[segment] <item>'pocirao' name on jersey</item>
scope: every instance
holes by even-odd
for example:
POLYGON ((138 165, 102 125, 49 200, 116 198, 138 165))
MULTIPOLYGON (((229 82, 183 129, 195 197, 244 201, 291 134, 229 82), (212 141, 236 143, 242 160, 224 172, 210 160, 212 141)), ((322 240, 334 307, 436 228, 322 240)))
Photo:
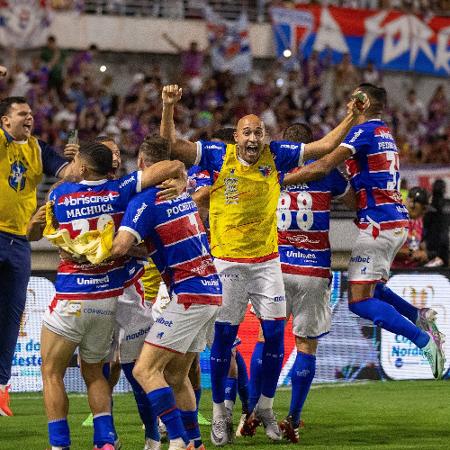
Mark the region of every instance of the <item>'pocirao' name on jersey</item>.
POLYGON ((281 193, 277 209, 279 253, 283 272, 287 273, 328 278, 330 277, 331 256, 329 236, 330 207, 332 198, 344 195, 349 187, 347 180, 342 176, 338 170, 333 170, 329 175, 317 181, 284 187, 281 193))
POLYGON ((348 173, 351 178, 351 184, 357 195, 358 220, 360 226, 375 225, 381 229, 391 229, 408 225, 408 213, 402 202, 399 187, 400 180, 398 151, 395 142, 389 129, 382 120, 371 120, 360 125, 353 127, 342 144, 350 149, 354 155, 346 163, 348 173))
POLYGON ((148 188, 131 201, 122 220, 121 229, 131 232, 138 241, 145 240, 148 244, 150 255, 161 273, 171 293, 176 293, 178 303, 189 304, 221 304, 221 284, 211 257, 207 237, 196 207, 189 194, 186 193, 171 201, 158 201, 156 195, 158 191, 156 188, 148 188))
MULTIPOLYGON (((50 194, 49 199, 54 202, 53 211, 61 229, 66 229, 72 239, 83 233, 94 230, 102 230, 111 220, 117 230, 119 226, 127 205, 135 194, 140 191, 140 173, 136 172, 116 180, 83 181, 79 183, 63 183, 57 186, 50 194)), ((62 260, 59 265, 55 286, 57 293, 55 299, 61 298, 80 299, 104 298, 120 295, 123 291, 124 286, 130 285, 139 277, 143 270, 142 264, 138 262, 133 258, 125 258, 95 266, 90 264, 78 264, 68 260, 62 260)))

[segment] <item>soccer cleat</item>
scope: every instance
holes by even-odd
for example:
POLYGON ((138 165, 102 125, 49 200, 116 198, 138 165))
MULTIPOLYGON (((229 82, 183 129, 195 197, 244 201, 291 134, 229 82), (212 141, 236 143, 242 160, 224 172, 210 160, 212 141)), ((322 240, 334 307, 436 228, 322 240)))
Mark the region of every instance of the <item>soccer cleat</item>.
POLYGON ((212 444, 216 446, 223 446, 227 444, 232 442, 232 424, 231 419, 227 416, 219 416, 213 419, 210 436, 212 444))
POLYGON ((436 320, 437 312, 430 308, 421 308, 418 313, 418 317, 416 321, 416 325, 421 329, 426 332, 430 333, 440 340, 442 345, 445 341, 445 335, 439 331, 436 324, 436 320))
POLYGON ((257 408, 255 412, 256 417, 261 421, 265 429, 266 436, 270 439, 274 441, 280 441, 282 438, 282 434, 279 427, 277 422, 276 417, 272 408, 262 409, 257 408))
POLYGON ((0 416, 13 416, 13 413, 10 408, 10 398, 9 391, 10 387, 9 385, 5 387, 5 391, 0 389, 0 416))
POLYGON ((426 346, 422 350, 424 355, 428 361, 431 367, 433 375, 435 379, 441 379, 443 375, 445 362, 445 355, 442 348, 442 343, 439 337, 435 337, 431 332, 426 332, 430 336, 430 340, 426 346))
POLYGON ((211 422, 207 419, 198 411, 198 424, 201 425, 207 425, 207 426, 211 425, 211 422))
POLYGON ((93 415, 91 412, 82 423, 81 427, 93 427, 93 415))
POLYGON ((299 441, 299 427, 295 427, 293 423, 292 418, 293 417, 289 416, 279 422, 279 428, 284 438, 288 440, 293 443, 298 443, 299 441))
POLYGON ((254 412, 250 414, 247 414, 244 420, 240 431, 240 435, 246 437, 252 437, 255 435, 257 427, 261 424, 261 421, 256 416, 254 412))
POLYGON ((147 438, 145 441, 145 445, 143 450, 161 450, 161 443, 157 441, 147 438))
POLYGON ((107 443, 100 448, 95 446, 94 449, 95 450, 117 450, 115 446, 113 444, 107 443))
POLYGON ((169 449, 167 450, 193 450, 195 449, 194 445, 190 443, 187 445, 183 444, 185 443, 180 442, 180 439, 176 439, 178 440, 172 441, 170 442, 169 449))
POLYGON ((241 437, 242 436, 241 432, 242 428, 247 416, 246 414, 241 414, 241 415, 238 426, 236 430, 235 436, 237 437, 241 437))

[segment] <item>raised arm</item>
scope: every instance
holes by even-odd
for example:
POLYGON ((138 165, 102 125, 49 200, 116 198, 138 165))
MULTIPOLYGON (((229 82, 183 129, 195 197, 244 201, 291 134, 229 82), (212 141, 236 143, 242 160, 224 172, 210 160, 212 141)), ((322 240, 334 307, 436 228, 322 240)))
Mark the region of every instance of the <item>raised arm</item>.
POLYGON ((171 144, 171 158, 181 160, 188 166, 193 165, 197 157, 197 147, 195 143, 185 140, 177 139, 174 121, 174 109, 176 104, 181 99, 182 93, 182 89, 177 86, 179 85, 168 85, 163 87, 162 94, 163 107, 162 114, 162 118, 160 128, 160 135, 165 138, 168 139, 171 144))
POLYGON ((317 180, 322 178, 327 175, 330 171, 338 166, 351 156, 351 150, 348 148, 340 145, 336 150, 331 153, 312 163, 302 167, 296 173, 291 173, 286 175, 283 181, 283 185, 298 184, 317 180))
POLYGON ((160 161, 146 168, 142 171, 141 186, 144 189, 150 186, 155 186, 160 184, 169 179, 176 179, 184 181, 184 187, 186 187, 186 179, 187 181, 185 166, 181 161, 175 160, 173 161, 160 161))
POLYGON ((358 99, 353 98, 347 105, 347 115, 338 125, 320 140, 305 144, 304 153, 304 161, 312 159, 319 159, 333 151, 337 147, 339 146, 352 127, 357 124, 359 117, 370 105, 370 101, 367 99, 364 104, 358 99))

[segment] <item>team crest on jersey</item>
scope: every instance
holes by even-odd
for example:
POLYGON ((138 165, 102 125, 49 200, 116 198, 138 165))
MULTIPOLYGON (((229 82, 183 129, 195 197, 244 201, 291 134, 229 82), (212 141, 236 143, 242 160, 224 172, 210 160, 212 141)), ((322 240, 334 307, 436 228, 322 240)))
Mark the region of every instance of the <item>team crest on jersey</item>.
POLYGON ((26 181, 26 173, 27 169, 21 161, 16 161, 11 164, 11 169, 8 181, 11 188, 18 192, 24 189, 26 181))
POLYGON ((259 168, 258 168, 260 172, 264 177, 268 177, 271 174, 272 170, 271 166, 267 165, 262 165, 264 166, 259 166, 259 168))
POLYGON ((238 180, 234 173, 235 169, 231 169, 229 176, 224 179, 225 191, 224 193, 225 197, 225 204, 238 204, 239 200, 238 185, 238 180))

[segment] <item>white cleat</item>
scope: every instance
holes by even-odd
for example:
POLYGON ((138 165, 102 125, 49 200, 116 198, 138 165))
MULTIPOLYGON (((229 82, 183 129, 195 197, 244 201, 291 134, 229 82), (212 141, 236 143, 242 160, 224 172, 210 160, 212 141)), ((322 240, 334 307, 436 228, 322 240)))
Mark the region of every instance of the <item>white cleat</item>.
POLYGON ((437 312, 430 308, 421 308, 418 313, 418 317, 416 321, 416 325, 421 329, 426 332, 433 334, 434 337, 440 341, 441 345, 445 342, 445 335, 438 330, 436 323, 437 312))
POLYGON ((261 421, 265 429, 266 436, 271 440, 278 441, 282 440, 282 435, 274 413, 273 409, 270 408, 266 409, 260 409, 256 408, 255 413, 256 417, 261 421))
POLYGON ((143 450, 161 450, 161 442, 152 440, 153 439, 147 438, 145 441, 145 445, 143 450))
POLYGON ((211 437, 211 441, 214 446, 223 446, 227 444, 232 442, 232 422, 228 414, 223 416, 218 416, 215 418, 213 418, 210 437, 211 437))
POLYGON ((427 359, 431 367, 433 375, 435 379, 441 379, 443 375, 445 362, 446 361, 445 356, 440 339, 430 332, 426 333, 431 337, 428 343, 423 349, 422 347, 423 354, 427 359))
POLYGON ((238 426, 236 430, 235 436, 238 437, 242 437, 242 436, 241 432, 247 416, 246 414, 241 414, 241 415, 238 426))

